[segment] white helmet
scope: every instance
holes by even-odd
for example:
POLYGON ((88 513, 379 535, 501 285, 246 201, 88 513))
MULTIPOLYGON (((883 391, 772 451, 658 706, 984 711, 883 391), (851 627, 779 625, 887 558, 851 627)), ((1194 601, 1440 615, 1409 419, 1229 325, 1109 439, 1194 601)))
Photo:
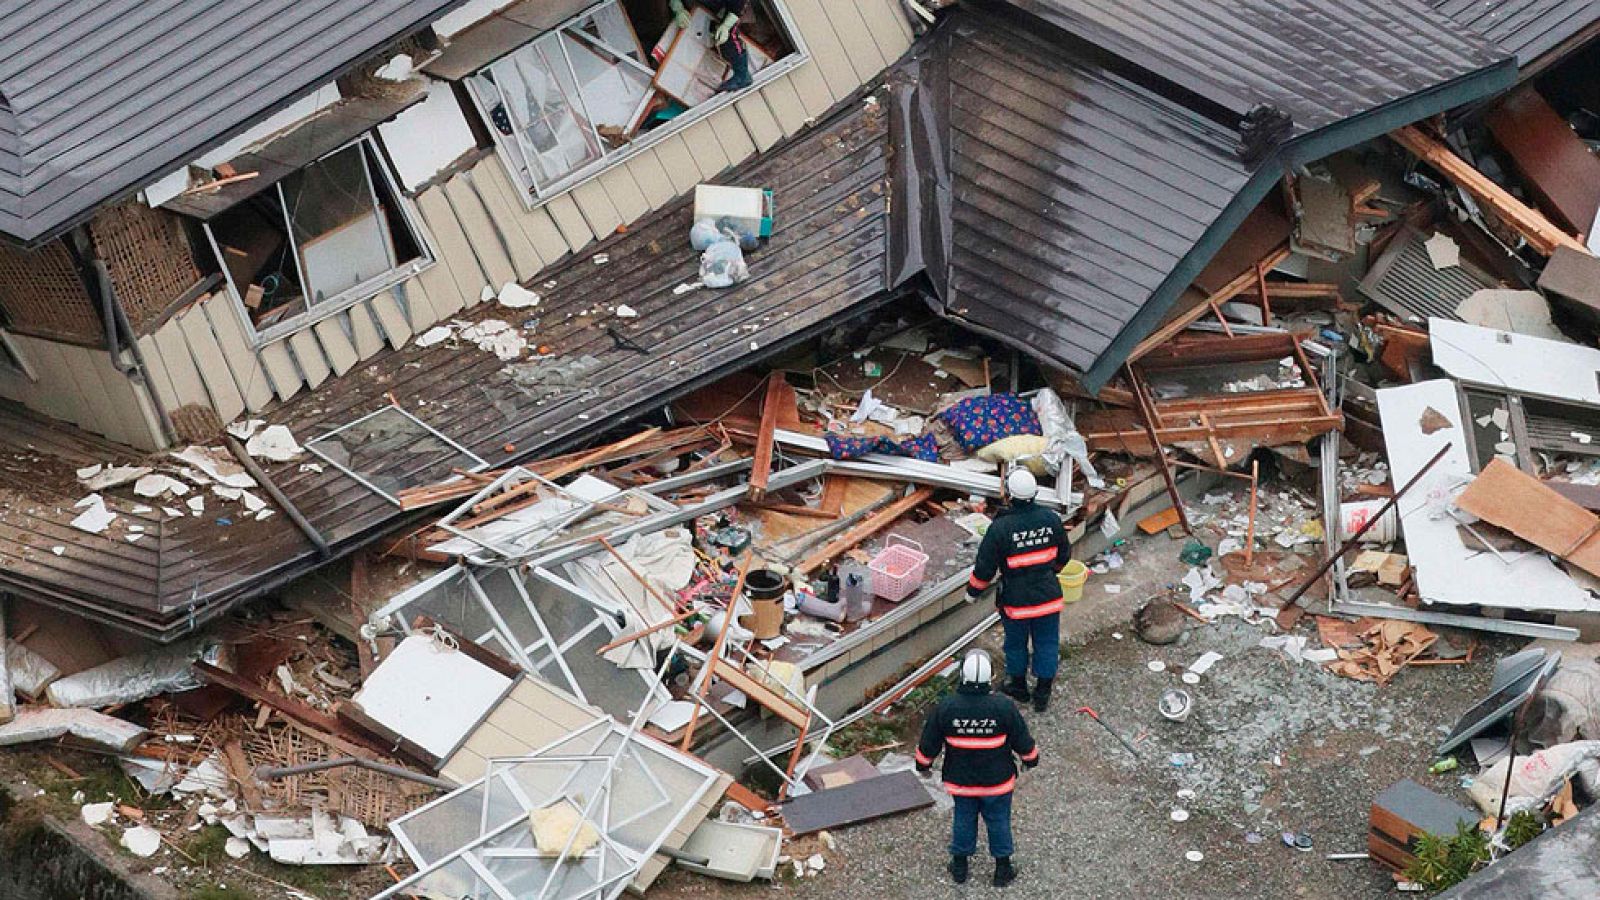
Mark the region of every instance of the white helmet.
POLYGON ((1031 500, 1037 495, 1038 487, 1037 481, 1031 471, 1024 467, 1018 467, 1009 473, 1006 480, 1007 493, 1016 500, 1031 500))
POLYGON ((961 683, 965 685, 976 685, 989 686, 993 676, 991 658, 985 650, 975 648, 969 651, 964 658, 961 667, 961 683))

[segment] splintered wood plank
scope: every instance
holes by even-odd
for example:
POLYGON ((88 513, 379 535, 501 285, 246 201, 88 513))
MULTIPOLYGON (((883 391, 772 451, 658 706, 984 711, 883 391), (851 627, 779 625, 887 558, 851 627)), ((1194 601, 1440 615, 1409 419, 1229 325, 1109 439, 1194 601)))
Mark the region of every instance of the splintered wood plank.
MULTIPOLYGON (((515 268, 509 254, 509 244, 488 213, 482 200, 464 175, 458 175, 443 185, 445 198, 469 241, 469 249, 475 256, 483 273, 487 275, 489 285, 497 291, 505 284, 516 280, 515 268)), ((480 293, 469 299, 469 304, 477 302, 482 293, 480 288, 480 293)))
MULTIPOLYGON (((514 206, 515 200, 509 200, 491 180, 481 176, 475 171, 462 174, 458 179, 471 186, 483 203, 489 218, 506 243, 517 279, 526 282, 545 265, 542 258, 523 228, 519 218, 526 212, 519 206, 514 206)), ((479 168, 492 168, 498 164, 493 160, 487 160, 479 168)))
POLYGON ((784 137, 784 130, 774 116, 764 97, 760 93, 746 96, 735 102, 734 106, 757 150, 764 152, 784 137))
POLYGON ((359 361, 359 357, 350 338, 345 332, 339 317, 335 316, 320 321, 312 328, 334 373, 340 375, 345 374, 359 361))
POLYGON ((371 310, 390 346, 398 350, 409 341, 412 334, 412 330, 398 301, 392 292, 386 291, 369 300, 371 310))
POLYGON ((801 130, 810 116, 794 84, 793 73, 775 81, 763 88, 761 92, 775 120, 786 136, 791 136, 801 130))
POLYGON ((654 150, 672 184, 675 195, 682 195, 693 189, 702 179, 702 172, 696 162, 688 144, 681 137, 676 135, 663 140, 654 150))
POLYGON ((175 316, 150 336, 157 347, 173 385, 177 400, 172 409, 193 404, 209 405, 209 397, 188 348, 181 325, 175 316))
POLYGON ((650 205, 633 176, 628 165, 617 165, 603 172, 595 179, 602 186, 619 216, 623 225, 631 224, 650 211, 650 205))
POLYGON ((623 219, 605 189, 597 179, 589 179, 570 190, 567 195, 576 203, 588 228, 595 237, 602 240, 612 234, 619 225, 623 224, 623 219))
POLYGON ((289 351, 286 340, 281 340, 263 346, 260 351, 260 359, 273 385, 274 390, 280 399, 287 400, 298 392, 303 384, 302 378, 289 351))
POLYGON ((233 299, 225 294, 216 294, 208 301, 195 305, 203 311, 227 358, 230 370, 248 409, 254 413, 263 409, 272 400, 272 389, 265 372, 254 351, 254 335, 248 334, 236 310, 232 308, 233 299))
POLYGON ((1458 507, 1484 520, 1508 530, 1527 541, 1593 574, 1600 574, 1600 518, 1497 456, 1455 500, 1458 507))
POLYGON ((657 209, 665 205, 677 196, 677 192, 671 179, 654 149, 640 153, 627 163, 628 168, 647 203, 651 209, 657 209))
POLYGON ((244 399, 233 379, 225 354, 211 329, 209 322, 198 304, 176 315, 187 344, 211 399, 212 408, 223 422, 231 422, 245 410, 244 399))
MULTIPOLYGON (((433 268, 448 272, 456 293, 445 297, 444 306, 449 308, 449 314, 477 301, 486 280, 468 239, 441 188, 435 187, 418 195, 417 204, 433 236, 438 265, 433 268)), ((440 309, 439 302, 444 290, 442 279, 436 278, 425 283, 436 309, 440 309)))
POLYGON ((304 374, 308 387, 315 389, 331 375, 331 369, 313 333, 309 330, 303 330, 290 336, 288 343, 300 370, 304 374))
POLYGON ((706 121, 712 127, 712 132, 722 145, 731 164, 737 165, 755 154, 756 146, 749 132, 744 125, 742 120, 734 109, 725 108, 710 115, 706 121))
POLYGON ((357 355, 363 360, 369 358, 383 348, 383 338, 378 329, 365 302, 355 304, 346 311, 350 326, 352 339, 357 355))
POLYGON ((576 253, 595 240, 595 236, 577 203, 569 193, 556 196, 541 206, 551 217, 570 251, 576 253))

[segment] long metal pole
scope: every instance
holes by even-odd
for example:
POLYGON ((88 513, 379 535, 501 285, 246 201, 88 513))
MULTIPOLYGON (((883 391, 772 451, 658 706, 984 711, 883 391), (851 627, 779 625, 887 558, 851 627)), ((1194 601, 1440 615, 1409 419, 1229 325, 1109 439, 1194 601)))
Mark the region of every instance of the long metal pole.
POLYGON ((1435 455, 1372 516, 1356 532, 1343 542, 1335 553, 1329 555, 1324 561, 1282 605, 1286 608, 1292 605, 1344 555, 1369 530, 1385 515, 1396 506, 1400 499, 1452 449, 1454 443, 1446 443, 1435 455))

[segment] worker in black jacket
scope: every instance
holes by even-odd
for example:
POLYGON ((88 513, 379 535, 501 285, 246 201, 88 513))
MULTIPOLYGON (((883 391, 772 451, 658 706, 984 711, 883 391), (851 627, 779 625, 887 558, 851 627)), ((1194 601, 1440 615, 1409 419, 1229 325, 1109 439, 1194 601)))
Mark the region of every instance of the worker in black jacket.
POLYGON ((945 698, 926 720, 914 760, 919 773, 928 775, 939 752, 947 750, 942 768, 944 787, 955 800, 949 870, 956 884, 968 881, 970 857, 976 850, 978 820, 981 815, 987 827, 988 848, 995 861, 993 885, 1002 888, 1016 879, 1016 872, 1011 859, 1014 848, 1010 822, 1012 795, 1018 778, 1014 755, 1029 769, 1039 764, 1039 751, 1016 704, 1005 697, 991 693, 992 666, 986 650, 974 649, 963 660, 957 692, 945 698))
POLYGON ((1060 621, 1064 595, 1057 575, 1070 559, 1071 549, 1063 522, 1056 513, 1034 502, 1038 488, 1034 475, 1023 467, 1009 473, 1005 483, 1011 502, 1009 508, 991 522, 981 541, 967 591, 970 600, 979 597, 999 576, 1000 584, 996 604, 1003 618, 1005 663, 1008 680, 1002 691, 1019 702, 1033 701, 1034 710, 1042 712, 1047 708, 1059 665, 1060 621), (1026 679, 1030 663, 1036 681, 1031 693, 1026 679))

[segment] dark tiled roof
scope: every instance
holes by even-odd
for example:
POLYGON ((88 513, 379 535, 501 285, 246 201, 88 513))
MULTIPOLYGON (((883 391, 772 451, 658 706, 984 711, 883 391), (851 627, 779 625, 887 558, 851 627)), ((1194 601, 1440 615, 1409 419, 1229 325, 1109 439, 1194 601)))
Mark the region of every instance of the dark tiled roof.
MULTIPOLYGON (((887 127, 881 107, 856 98, 804 133, 717 180, 775 189, 780 216, 770 242, 747 257, 752 277, 735 288, 674 293, 674 287, 697 280, 698 256, 688 245, 692 198, 684 198, 564 264, 540 274, 533 285, 544 297, 538 308, 510 310, 488 302, 461 318, 541 319, 531 339, 550 347, 556 360, 593 355, 602 364, 574 386, 541 404, 519 390, 493 353, 445 344, 380 353, 337 381, 267 412, 266 419, 289 425, 301 443, 386 405, 389 394, 417 417, 496 465, 539 457, 592 438, 598 429, 659 407, 665 400, 775 352, 778 348, 886 301, 887 127), (616 346, 608 327, 649 351, 642 354, 616 346), (634 307, 637 318, 617 318, 612 311, 621 302, 634 307)), ((137 453, 0 401, 0 586, 151 636, 173 638, 232 603, 261 593, 321 563, 314 547, 284 516, 219 524, 225 508, 208 495, 208 515, 161 521, 160 505, 140 515, 126 487, 104 492, 120 519, 104 537, 72 529, 73 504, 88 492, 76 483, 72 470, 94 463, 138 461, 137 453), (142 526, 150 536, 128 543, 128 525, 142 526), (44 471, 53 472, 51 489, 40 484, 44 471)), ((269 474, 339 553, 406 519, 399 509, 329 465, 314 473, 291 463, 268 467, 269 474)), ((411 462, 396 453, 385 474, 401 474, 411 462)), ((448 477, 448 467, 422 476, 424 482, 448 477)))
POLYGON ((1009 0, 1014 5, 1176 85, 1239 113, 1260 102, 1290 113, 1299 133, 1324 127, 1493 64, 1502 55, 1482 39, 1429 10, 1421 0, 1009 0))
POLYGON ((382 47, 438 17, 465 0, 253 0, 247 4, 213 0, 0 0, 0 169, 0 234, 25 243, 47 238, 85 217, 100 205, 140 187, 258 121, 382 47))
POLYGON ((1250 177, 1237 155, 1237 136, 1136 85, 1078 60, 1018 27, 968 19, 949 29, 947 57, 952 246, 947 307, 953 314, 1079 370, 1087 370, 1229 204, 1250 177))
POLYGON ((1586 31, 1593 32, 1600 24, 1600 3, 1595 0, 1429 0, 1430 5, 1438 12, 1494 42, 1502 48, 1516 54, 1520 65, 1527 68, 1547 53, 1586 31))

